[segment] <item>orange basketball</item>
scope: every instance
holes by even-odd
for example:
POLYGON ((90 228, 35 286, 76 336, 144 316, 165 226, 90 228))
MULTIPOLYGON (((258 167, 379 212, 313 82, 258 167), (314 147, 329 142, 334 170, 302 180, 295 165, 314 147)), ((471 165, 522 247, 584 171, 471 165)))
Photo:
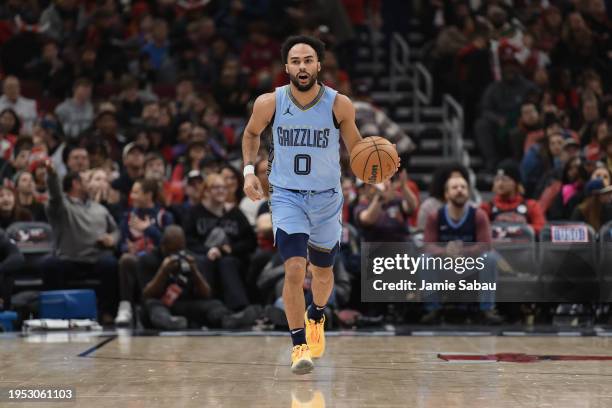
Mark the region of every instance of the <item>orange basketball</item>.
POLYGON ((378 184, 390 178, 396 171, 399 159, 396 149, 386 138, 375 136, 365 138, 354 146, 351 152, 350 163, 351 168, 355 175, 366 183, 373 184, 378 184))

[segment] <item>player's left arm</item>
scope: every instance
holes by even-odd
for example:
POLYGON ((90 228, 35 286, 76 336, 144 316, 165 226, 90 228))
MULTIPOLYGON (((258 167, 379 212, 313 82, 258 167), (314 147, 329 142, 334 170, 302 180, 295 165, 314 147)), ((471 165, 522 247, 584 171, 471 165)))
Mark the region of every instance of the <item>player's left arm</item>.
POLYGON ((352 103, 348 97, 338 93, 334 102, 333 110, 335 117, 339 124, 340 134, 349 153, 351 152, 353 148, 362 138, 355 122, 355 109, 352 103))

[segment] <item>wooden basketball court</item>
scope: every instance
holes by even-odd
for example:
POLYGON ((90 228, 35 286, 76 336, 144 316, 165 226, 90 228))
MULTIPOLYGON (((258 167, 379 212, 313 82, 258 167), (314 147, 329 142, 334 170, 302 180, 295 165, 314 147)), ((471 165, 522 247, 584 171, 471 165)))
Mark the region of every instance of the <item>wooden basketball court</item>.
POLYGON ((604 359, 612 355, 612 338, 602 336, 580 337, 429 336, 333 335, 328 338, 327 354, 316 362, 315 372, 305 376, 293 376, 289 370, 289 336, 260 336, 244 335, 222 336, 152 336, 65 334, 49 334, 24 337, 6 336, 0 340, 0 388, 6 393, 7 388, 70 387, 76 390, 76 402, 27 402, 11 403, 3 396, 0 406, 35 407, 81 406, 88 407, 348 407, 444 407, 577 407, 602 408, 612 406, 612 361, 604 359), (545 358, 552 356, 572 356, 579 361, 557 361, 545 358), (496 353, 521 353, 535 358, 516 358, 496 353), (598 357, 604 360, 585 360, 598 357))

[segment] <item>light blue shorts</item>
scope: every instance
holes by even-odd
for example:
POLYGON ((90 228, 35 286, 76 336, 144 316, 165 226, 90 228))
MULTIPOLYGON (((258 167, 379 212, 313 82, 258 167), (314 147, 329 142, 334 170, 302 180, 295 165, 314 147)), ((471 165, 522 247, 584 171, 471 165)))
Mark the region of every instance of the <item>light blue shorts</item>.
POLYGON ((279 228, 288 234, 303 233, 309 235, 308 246, 329 253, 341 240, 342 228, 342 217, 343 197, 341 187, 317 192, 290 190, 273 185, 270 199, 270 206, 274 236, 276 242, 276 233, 279 228))

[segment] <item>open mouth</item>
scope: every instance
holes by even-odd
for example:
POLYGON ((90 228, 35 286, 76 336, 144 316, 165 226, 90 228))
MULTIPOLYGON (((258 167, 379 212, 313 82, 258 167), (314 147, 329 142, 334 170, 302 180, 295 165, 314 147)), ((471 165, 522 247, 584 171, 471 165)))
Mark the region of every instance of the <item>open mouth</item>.
POLYGON ((300 81, 304 81, 308 80, 309 76, 309 75, 305 73, 300 73, 302 74, 298 74, 298 76, 297 76, 300 81))

